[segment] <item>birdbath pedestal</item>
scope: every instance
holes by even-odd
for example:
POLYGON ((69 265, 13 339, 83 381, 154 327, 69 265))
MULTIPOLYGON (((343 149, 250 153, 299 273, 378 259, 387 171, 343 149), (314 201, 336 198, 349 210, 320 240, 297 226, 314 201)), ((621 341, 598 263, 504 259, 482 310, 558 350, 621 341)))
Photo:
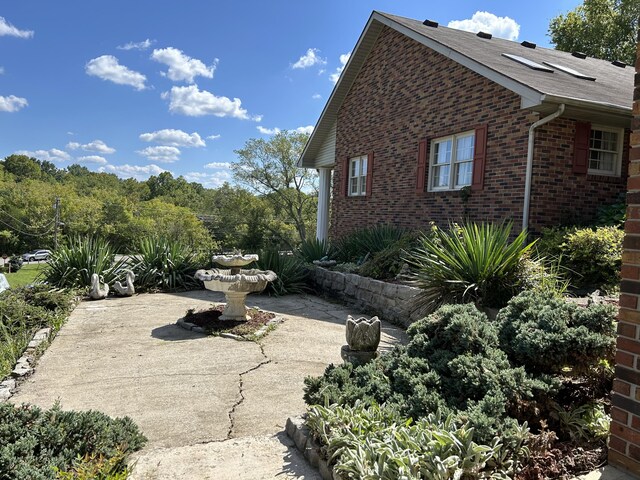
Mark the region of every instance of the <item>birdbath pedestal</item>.
POLYGON ((240 268, 258 260, 258 255, 237 255, 218 255, 213 257, 214 262, 229 268, 225 269, 198 270, 194 277, 204 282, 205 289, 216 291, 220 291, 225 294, 226 304, 223 313, 220 317, 221 320, 248 320, 246 305, 246 297, 249 293, 262 291, 266 286, 268 282, 275 280, 277 276, 274 272, 255 269, 244 270, 240 268))

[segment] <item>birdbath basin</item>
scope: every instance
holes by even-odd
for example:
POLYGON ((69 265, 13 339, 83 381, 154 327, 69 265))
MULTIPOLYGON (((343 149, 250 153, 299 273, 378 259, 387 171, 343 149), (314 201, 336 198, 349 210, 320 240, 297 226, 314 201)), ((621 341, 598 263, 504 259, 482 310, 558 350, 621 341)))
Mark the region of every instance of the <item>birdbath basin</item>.
POLYGON ((195 274, 195 278, 203 281, 205 288, 212 291, 219 291, 225 293, 226 305, 220 320, 247 320, 246 296, 250 293, 263 291, 268 283, 275 280, 278 276, 273 272, 268 270, 248 269, 240 268, 258 260, 258 255, 246 255, 236 254, 234 255, 218 255, 213 257, 214 262, 229 268, 225 269, 198 270, 195 274))

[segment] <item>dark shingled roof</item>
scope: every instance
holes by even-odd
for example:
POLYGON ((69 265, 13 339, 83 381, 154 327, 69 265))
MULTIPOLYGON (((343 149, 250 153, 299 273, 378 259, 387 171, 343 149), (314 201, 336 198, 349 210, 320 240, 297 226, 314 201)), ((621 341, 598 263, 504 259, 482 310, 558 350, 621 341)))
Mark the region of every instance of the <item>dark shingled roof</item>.
POLYGON ((534 49, 524 47, 520 43, 499 38, 483 39, 473 33, 440 26, 436 28, 426 26, 420 21, 379 12, 383 16, 455 51, 495 71, 543 94, 562 98, 579 100, 584 102, 606 104, 631 110, 633 87, 634 69, 630 67, 622 68, 614 65, 610 62, 589 57, 582 59, 575 57, 570 53, 551 49, 538 47, 534 49), (548 62, 568 67, 588 76, 595 77, 595 81, 580 79, 552 67, 553 73, 537 71, 503 56, 503 53, 521 56, 538 63, 548 62))
POLYGON ((442 54, 512 91, 521 96, 521 106, 543 114, 548 114, 557 110, 560 104, 566 104, 565 115, 590 121, 596 120, 606 124, 629 127, 632 115, 632 100, 635 71, 633 67, 621 68, 608 61, 591 58, 578 58, 569 53, 541 47, 527 48, 519 43, 494 37, 490 39, 482 38, 473 33, 440 26, 436 27, 425 26, 422 21, 374 11, 360 37, 334 89, 298 162, 300 166, 314 168, 330 166, 335 160, 335 130, 338 111, 383 28, 389 27, 442 54), (543 65, 547 62, 572 69, 590 77, 595 77, 595 81, 578 78, 555 67, 550 67, 554 72, 534 70, 503 55, 516 55, 543 65))

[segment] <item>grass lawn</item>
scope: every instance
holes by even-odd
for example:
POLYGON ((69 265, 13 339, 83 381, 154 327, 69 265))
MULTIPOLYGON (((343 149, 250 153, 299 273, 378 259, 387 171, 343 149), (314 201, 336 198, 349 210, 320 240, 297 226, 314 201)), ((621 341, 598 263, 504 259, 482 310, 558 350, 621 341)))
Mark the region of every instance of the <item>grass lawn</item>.
POLYGON ((9 273, 5 274, 5 275, 10 286, 14 288, 29 284, 34 282, 34 280, 40 271, 45 267, 46 263, 32 263, 30 264, 26 264, 18 271, 14 273, 9 273))

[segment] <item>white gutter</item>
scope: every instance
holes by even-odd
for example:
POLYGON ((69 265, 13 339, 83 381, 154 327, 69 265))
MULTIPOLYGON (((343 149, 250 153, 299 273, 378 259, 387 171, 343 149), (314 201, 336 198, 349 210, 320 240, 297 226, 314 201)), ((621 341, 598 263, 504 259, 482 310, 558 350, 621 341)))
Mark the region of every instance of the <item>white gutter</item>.
POLYGON ((529 218, 530 201, 532 178, 533 158, 534 152, 535 130, 538 127, 549 122, 562 115, 565 109, 565 104, 563 103, 559 105, 558 110, 550 115, 539 120, 532 124, 529 130, 527 160, 525 184, 524 203, 523 211, 522 230, 524 231, 528 230, 529 218))

